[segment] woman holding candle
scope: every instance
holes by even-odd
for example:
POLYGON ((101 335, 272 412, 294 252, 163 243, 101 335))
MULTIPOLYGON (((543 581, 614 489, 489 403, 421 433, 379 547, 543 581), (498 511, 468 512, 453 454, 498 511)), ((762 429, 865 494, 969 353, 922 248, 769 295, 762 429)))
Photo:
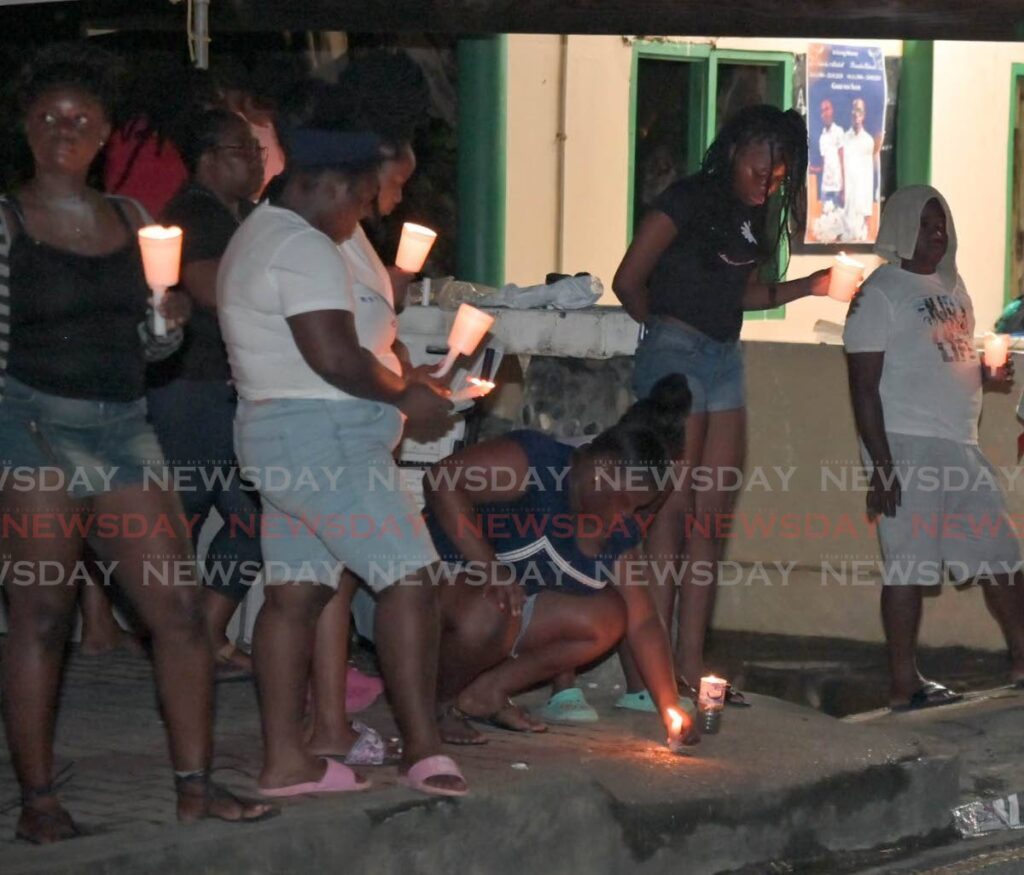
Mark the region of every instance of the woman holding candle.
POLYGON ((667 494, 663 486, 683 442, 682 425, 691 400, 685 377, 671 374, 654 386, 648 399, 637 402, 618 423, 578 450, 539 433, 520 431, 464 449, 436 465, 424 480, 428 527, 452 574, 442 590, 443 631, 440 682, 443 738, 454 744, 472 744, 484 741, 468 722, 478 720, 516 731, 542 731, 546 728, 512 703, 510 696, 596 660, 625 637, 669 733, 679 701, 668 637, 654 602, 641 543, 646 528, 667 494))
MULTIPOLYGON (((34 161, 32 177, 0 206, 0 245, 8 249, 9 277, 0 283, 0 303, 8 304, 9 350, 0 357, 0 456, 11 465, 37 471, 61 469, 69 479, 66 492, 43 488, 43 482, 0 489, 0 512, 9 517, 62 518, 72 522, 59 539, 12 535, 4 540, 5 557, 28 568, 59 562, 72 582, 94 514, 145 516, 148 538, 124 538, 120 532, 91 533, 98 556, 116 563, 116 579, 151 632, 160 700, 170 739, 179 821, 190 822, 212 816, 237 822, 267 815, 267 806, 242 803, 209 781, 212 741, 212 657, 203 632, 194 574, 184 578, 175 571, 188 567, 193 557, 176 496, 145 480, 148 467, 162 466, 161 449, 146 419, 144 376, 146 358, 174 351, 188 308, 183 296, 169 292, 161 306, 170 334, 161 344, 146 327, 147 289, 135 236, 147 217, 135 202, 104 196, 87 185, 88 170, 109 134, 114 62, 108 54, 85 43, 44 48, 23 76, 20 93, 25 133, 34 161)), ((58 799, 53 784, 53 737, 62 660, 77 588, 38 582, 6 588, 9 627, 2 664, 3 710, 7 740, 23 795, 16 835, 36 844, 77 836, 79 830, 58 799)))
MULTIPOLYGON (((680 457, 689 468, 741 468, 745 451, 746 425, 742 355, 739 341, 743 310, 771 309, 809 295, 826 295, 829 282, 828 269, 791 282, 775 282, 784 271, 779 255, 788 242, 790 217, 799 203, 807 161, 807 130, 800 114, 764 105, 748 107, 727 122, 706 155, 700 172, 668 187, 644 218, 614 278, 613 289, 629 314, 646 328, 635 359, 634 390, 643 399, 666 373, 686 374, 694 397, 686 428, 686 445, 680 457)), ((669 497, 649 532, 648 547, 652 561, 676 564, 687 559, 679 595, 675 667, 682 687, 693 689, 705 673, 703 650, 718 578, 717 565, 724 544, 715 534, 713 522, 734 505, 735 493, 716 488, 695 490, 689 478, 669 497)), ((646 709, 650 706, 626 653, 624 660, 629 693, 621 704, 646 709)), ((663 586, 660 606, 666 618, 672 616, 675 592, 663 586)), ((739 691, 731 691, 732 701, 739 704, 739 691)))
POLYGON ((345 765, 311 753, 302 728, 317 621, 338 590, 343 569, 349 569, 377 594, 377 651, 405 748, 399 769, 402 782, 429 795, 464 795, 468 788, 455 762, 443 756, 433 711, 439 629, 437 589, 428 585, 439 559, 421 524, 414 499, 406 490, 382 488, 375 478, 397 472, 392 455, 404 424, 435 436, 450 427, 448 395, 420 370, 404 371, 394 350, 396 322, 389 300, 366 291, 338 245, 350 238, 378 195, 379 141, 374 135, 310 128, 291 133, 288 169, 270 186, 269 197, 238 229, 223 257, 217 284, 218 314, 240 400, 236 422, 236 443, 242 465, 289 474, 259 484, 264 512, 262 531, 266 599, 256 624, 253 653, 265 743, 265 759, 258 785, 266 796, 363 790, 369 785, 345 765), (375 526, 373 538, 354 537, 350 527, 360 523, 375 526))
MULTIPOLYGON (((377 194, 370 212, 340 248, 358 293, 370 294, 393 314, 403 305, 407 288, 414 274, 393 265, 386 266, 368 236, 364 224, 378 225, 402 203, 404 188, 416 170, 416 157, 411 142, 429 99, 421 70, 407 55, 376 52, 355 60, 347 67, 339 86, 313 116, 316 123, 351 130, 374 131, 380 142, 377 194)), ((349 571, 344 574, 337 596, 326 605, 318 621, 314 659, 312 709, 309 731, 309 749, 314 753, 340 755, 353 765, 379 765, 387 753, 371 729, 352 727, 347 715, 383 691, 380 679, 368 677, 347 662, 351 608, 372 616, 374 603, 366 590, 357 590, 358 581, 349 571)), ((406 374, 411 370, 407 350, 395 335, 391 348, 406 374)))

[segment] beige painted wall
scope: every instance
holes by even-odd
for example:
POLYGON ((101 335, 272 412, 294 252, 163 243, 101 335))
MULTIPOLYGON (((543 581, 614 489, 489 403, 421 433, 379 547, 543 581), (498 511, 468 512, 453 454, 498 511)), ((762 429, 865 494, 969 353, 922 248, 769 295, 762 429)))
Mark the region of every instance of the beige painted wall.
MULTIPOLYGON (((838 485, 843 472, 859 464, 842 347, 768 342, 745 344, 749 424, 746 485, 739 493, 735 534, 728 539, 725 571, 730 585, 719 589, 714 622, 720 628, 881 641, 877 539, 864 519, 864 492, 849 475, 845 489, 838 485), (800 529, 779 527, 783 514, 800 521, 800 529)), ((945 586, 927 600, 921 642, 931 646, 960 645, 1001 650, 1004 642, 976 587, 962 592, 945 586)), ((1018 431, 1014 411, 1020 388, 1009 394, 985 393, 980 444, 991 462, 1006 473, 1002 482, 1011 514, 1018 520, 1024 512, 1024 470, 1016 467, 1015 450, 1018 431)), ((1024 369, 1024 363, 1018 355, 1016 366, 1024 369)))
MULTIPOLYGON (((521 285, 541 282, 546 272, 589 270, 603 279, 607 291, 601 303, 614 303, 609 285, 627 242, 630 74, 633 37, 573 36, 566 38, 565 119, 559 117, 559 93, 562 83, 562 37, 513 34, 509 39, 509 197, 506 246, 506 278, 521 285), (560 183, 558 170, 559 142, 564 131, 565 173, 560 183), (560 197, 564 215, 559 217, 560 197)), ((933 182, 949 197, 960 233, 960 266, 975 302, 979 327, 988 328, 1002 307, 1005 250, 1006 144, 1008 132, 1010 64, 1024 61, 1024 44, 937 43, 935 54, 933 153, 933 182)), ((843 322, 846 309, 829 299, 800 301, 788 306, 785 320, 746 322, 743 339, 813 343, 816 321, 843 322)), ((811 40, 779 39, 710 39, 678 37, 672 42, 713 43, 720 48, 803 53, 811 40)), ((799 277, 828 264, 828 257, 798 256, 791 261, 790 277, 799 277)), ((900 54, 900 42, 882 41, 887 54, 900 54)), ((871 267, 878 261, 869 256, 865 259, 871 267)))

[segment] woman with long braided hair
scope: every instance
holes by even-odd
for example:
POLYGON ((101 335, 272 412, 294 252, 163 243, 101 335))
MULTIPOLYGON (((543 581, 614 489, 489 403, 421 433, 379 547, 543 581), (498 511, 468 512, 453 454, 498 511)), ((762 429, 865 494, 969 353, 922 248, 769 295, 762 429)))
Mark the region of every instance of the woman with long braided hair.
MULTIPOLYGON (((683 693, 704 675, 703 649, 717 585, 722 539, 715 522, 734 505, 735 490, 724 487, 717 471, 742 468, 746 427, 743 360, 739 340, 744 310, 768 310, 806 296, 827 294, 829 269, 789 282, 777 281, 785 274, 791 217, 797 212, 807 164, 807 129, 800 114, 766 105, 747 106, 727 122, 707 152, 700 170, 666 189, 643 220, 614 277, 613 288, 624 309, 647 329, 636 354, 633 387, 638 397, 646 397, 658 380, 670 373, 686 374, 694 398, 686 423, 685 475, 652 524, 647 545, 651 560, 674 572, 664 580, 679 581, 678 636, 674 649, 676 671, 683 693)), ((627 654, 623 656, 628 688, 618 705, 647 711, 652 707, 627 654)), ((656 588, 663 616, 671 628, 676 586, 656 588)), ((729 691, 732 704, 745 704, 739 691, 729 691)))

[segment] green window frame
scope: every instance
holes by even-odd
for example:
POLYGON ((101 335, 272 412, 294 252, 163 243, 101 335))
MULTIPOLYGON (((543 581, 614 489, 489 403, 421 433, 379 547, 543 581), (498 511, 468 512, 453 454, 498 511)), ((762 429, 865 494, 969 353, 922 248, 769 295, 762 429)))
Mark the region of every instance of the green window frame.
MULTIPOLYGON (((1019 89, 1024 88, 1024 63, 1013 63, 1011 67, 1010 106, 1008 135, 1006 223, 1006 248, 1004 290, 1004 306, 1023 291, 1014 287, 1013 278, 1013 269, 1016 243, 1013 220, 1014 204, 1018 186, 1015 186, 1014 172, 1015 152, 1018 145, 1014 135, 1016 130, 1021 129, 1020 137, 1024 141, 1024 120, 1020 112, 1019 89)), ((1024 204, 1017 204, 1017 209, 1024 209, 1024 204)))
MULTIPOLYGON (((639 61, 646 60, 693 64, 700 75, 691 78, 687 110, 689 117, 700 119, 700 124, 691 126, 688 154, 692 157, 686 172, 691 173, 698 169, 700 158, 713 141, 718 129, 717 108, 714 97, 717 93, 720 65, 749 65, 769 68, 769 101, 783 109, 792 108, 792 84, 794 57, 791 53, 716 49, 709 44, 637 41, 633 45, 631 71, 627 208, 627 246, 632 237, 634 223, 635 173, 639 61)), ((744 318, 750 320, 785 319, 785 306, 770 310, 745 312, 744 318)))

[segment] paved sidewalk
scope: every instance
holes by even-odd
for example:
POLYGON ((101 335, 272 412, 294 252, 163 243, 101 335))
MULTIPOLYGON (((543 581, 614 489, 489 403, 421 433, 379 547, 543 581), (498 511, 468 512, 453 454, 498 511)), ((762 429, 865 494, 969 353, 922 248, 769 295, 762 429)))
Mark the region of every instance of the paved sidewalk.
MULTIPOLYGON (((958 762, 949 749, 912 731, 846 724, 805 708, 757 696, 751 709, 728 709, 720 736, 706 738, 690 757, 674 757, 662 746, 659 722, 653 715, 618 713, 612 707, 614 689, 586 690, 602 714, 602 722, 590 728, 553 727, 544 737, 492 731, 487 746, 454 750, 471 783, 473 795, 456 801, 426 797, 397 786, 393 768, 371 770, 376 789, 363 795, 301 800, 284 805, 283 816, 259 825, 241 826, 213 823, 182 829, 174 823, 172 787, 148 662, 125 655, 92 659, 74 655, 67 674, 57 744, 58 768, 69 767, 64 802, 91 836, 43 849, 11 841, 16 808, 0 815, 0 855, 4 874, 85 872, 296 873, 344 867, 346 872, 400 873, 439 872, 677 872, 684 860, 686 873, 716 872, 775 859, 811 859, 837 849, 868 848, 943 829, 958 791, 958 762)), ((252 685, 235 683, 218 686, 217 776, 236 789, 250 791, 261 747, 252 685)), ((0 799, 14 801, 18 795, 5 749, 0 760, 0 799)), ((384 704, 360 716, 384 730, 391 724, 384 704)))

